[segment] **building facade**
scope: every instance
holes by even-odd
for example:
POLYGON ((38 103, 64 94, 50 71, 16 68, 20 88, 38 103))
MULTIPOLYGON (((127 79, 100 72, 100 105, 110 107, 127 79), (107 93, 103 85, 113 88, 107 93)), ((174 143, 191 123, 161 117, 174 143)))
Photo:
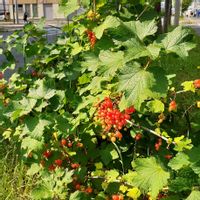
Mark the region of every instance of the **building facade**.
POLYGON ((64 14, 59 11, 59 0, 9 0, 9 10, 12 20, 17 14, 19 19, 23 19, 23 18, 25 11, 28 15, 28 18, 37 19, 42 18, 40 17, 45 17, 47 20, 62 19, 64 18, 64 14), (16 9, 15 10, 15 5, 18 8, 16 9))

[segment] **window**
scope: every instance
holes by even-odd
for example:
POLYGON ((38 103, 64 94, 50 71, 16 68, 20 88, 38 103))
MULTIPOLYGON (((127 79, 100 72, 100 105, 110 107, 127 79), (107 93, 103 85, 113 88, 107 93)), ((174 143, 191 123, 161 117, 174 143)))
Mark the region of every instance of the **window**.
POLYGON ((25 12, 27 12, 29 18, 30 16, 30 4, 25 4, 25 12))
POLYGON ((36 4, 32 4, 32 7, 33 17, 38 17, 38 5, 36 4))
POLYGON ((22 4, 18 4, 18 13, 23 13, 23 5, 22 4))

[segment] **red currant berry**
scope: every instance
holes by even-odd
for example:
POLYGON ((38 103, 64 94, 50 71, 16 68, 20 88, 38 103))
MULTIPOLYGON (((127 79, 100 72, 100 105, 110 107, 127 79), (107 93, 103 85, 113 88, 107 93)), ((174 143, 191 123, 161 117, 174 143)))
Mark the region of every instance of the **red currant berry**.
POLYGON ((138 141, 142 138, 142 134, 141 133, 137 133, 135 136, 135 140, 138 141))
POLYGON ((200 88, 200 79, 198 79, 193 82, 195 88, 198 88, 196 89, 200 88))
POLYGON ((94 190, 90 187, 87 187, 85 190, 86 193, 91 194, 93 191, 94 190))
POLYGON ((63 146, 66 146, 67 144, 67 140, 65 139, 61 139, 60 143, 62 147, 63 146))
POLYGON ((174 111, 176 111, 177 107, 176 101, 174 100, 170 102, 169 107, 169 112, 174 111))
POLYGON ((173 156, 174 155, 168 154, 164 156, 167 160, 170 160, 173 156))
POLYGON ((43 152, 43 155, 47 160, 50 156, 51 158, 52 152, 50 150, 45 150, 47 151, 43 152))
POLYGON ((4 75, 1 71, 0 73, 0 79, 3 79, 4 77, 4 75))
POLYGON ((62 167, 62 162, 64 162, 60 159, 58 159, 54 161, 55 164, 60 167, 61 165, 62 167))
POLYGON ((72 169, 76 169, 80 167, 81 166, 77 163, 72 163, 71 166, 72 169))

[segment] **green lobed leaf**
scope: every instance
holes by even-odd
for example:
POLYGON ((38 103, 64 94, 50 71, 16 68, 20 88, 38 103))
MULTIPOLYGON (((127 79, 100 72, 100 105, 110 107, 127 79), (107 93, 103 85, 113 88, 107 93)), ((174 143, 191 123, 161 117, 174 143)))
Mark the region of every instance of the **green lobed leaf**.
POLYGON ((100 39, 102 37, 104 30, 108 29, 109 28, 114 28, 120 25, 120 23, 119 19, 113 16, 107 16, 105 20, 102 24, 95 28, 94 28, 93 32, 94 30, 97 39, 100 39))
POLYGON ((187 42, 184 42, 185 37, 188 36, 189 32, 189 30, 187 29, 182 28, 184 27, 179 26, 172 31, 168 33, 167 34, 163 40, 161 42, 164 47, 166 51, 166 52, 171 53, 175 53, 181 57, 185 57, 188 56, 188 51, 194 48, 195 46, 195 44, 187 42))
POLYGON ((53 192, 48 188, 44 185, 40 185, 35 188, 33 190, 31 195, 34 200, 49 199, 51 199, 53 196, 53 192))
POLYGON ((24 115, 26 115, 30 113, 33 109, 37 102, 37 100, 36 99, 23 97, 21 100, 16 101, 12 101, 12 103, 10 107, 8 107, 8 111, 4 114, 11 118, 12 121, 14 121, 20 117, 24 115))
POLYGON ((95 75, 95 73, 97 70, 101 65, 101 63, 98 57, 93 53, 88 53, 86 54, 85 52, 84 56, 84 60, 81 64, 82 67, 84 71, 87 70, 93 72, 95 75))
POLYGON ((121 45, 125 47, 126 48, 125 53, 125 58, 126 62, 128 62, 132 60, 137 59, 141 57, 151 56, 149 55, 151 55, 149 51, 147 50, 146 46, 139 41, 135 38, 131 38, 131 39, 121 43, 121 45))
POLYGON ((101 51, 99 55, 99 58, 101 62, 102 67, 101 67, 99 71, 105 76, 107 77, 112 76, 114 76, 117 70, 121 68, 125 65, 124 58, 124 52, 120 51, 116 52, 106 51, 101 51))
POLYGON ((51 122, 45 119, 42 119, 38 117, 32 117, 30 116, 26 118, 24 124, 25 122, 25 125, 23 131, 23 135, 29 135, 33 138, 40 140, 42 138, 45 128, 46 127, 51 124, 51 122))
POLYGON ((187 138, 186 139, 183 135, 179 137, 175 137, 174 140, 174 141, 176 144, 174 148, 174 150, 179 151, 183 151, 185 149, 190 149, 194 146, 191 144, 192 140, 187 138))
POLYGON ((147 108, 148 107, 150 112, 157 113, 159 113, 164 112, 164 107, 165 109, 164 104, 165 103, 163 103, 159 100, 156 99, 151 101, 150 100, 147 104, 147 108))
POLYGON ((127 30, 128 29, 133 35, 136 35, 142 42, 147 36, 152 35, 155 33, 156 33, 157 29, 156 21, 154 20, 150 21, 143 21, 145 22, 136 21, 124 22, 123 24, 127 30))
POLYGON ((134 181, 135 185, 147 193, 149 192, 149 193, 152 198, 156 198, 160 190, 165 186, 166 186, 170 177, 170 173, 165 170, 156 159, 155 157, 151 157, 147 158, 140 158, 135 160, 134 164, 133 168, 134 167, 137 173, 137 174, 133 181, 134 181))
POLYGON ((111 161, 119 158, 119 156, 117 152, 111 143, 110 145, 108 145, 103 149, 100 151, 100 155, 102 160, 105 165, 108 165, 111 161))
POLYGON ((68 0, 66 4, 66 5, 60 7, 60 11, 63 12, 64 12, 65 16, 67 16, 71 14, 77 10, 80 6, 76 0, 68 0))
POLYGON ((89 196, 85 193, 80 191, 75 191, 77 192, 72 193, 70 196, 69 200, 90 200, 89 196))
POLYGON ((119 176, 119 172, 118 171, 113 169, 114 170, 110 170, 106 171, 105 177, 108 183, 111 182, 115 182, 116 181, 118 176, 119 176))
POLYGON ((178 152, 180 153, 177 153, 175 157, 171 159, 169 163, 168 162, 168 166, 172 168, 174 170, 178 170, 185 166, 188 166, 190 164, 189 160, 189 156, 182 152, 178 152))
POLYGON ((200 191, 195 190, 194 189, 186 199, 187 200, 200 200, 200 191))
POLYGON ((41 166, 40 168, 39 164, 35 163, 33 163, 29 169, 28 168, 27 175, 32 176, 39 172, 41 170, 41 166))
POLYGON ((51 83, 46 81, 42 79, 43 80, 39 80, 36 82, 37 88, 30 88, 29 91, 28 97, 34 98, 37 99, 49 99, 51 98, 56 94, 56 90, 52 88, 51 87, 51 83))
POLYGON ((128 66, 123 69, 121 74, 119 77, 119 81, 118 90, 124 92, 125 94, 125 98, 127 102, 128 106, 134 105, 134 107, 138 110, 140 110, 141 104, 147 99, 156 97, 156 98, 165 96, 167 91, 167 80, 162 70, 159 68, 152 69, 151 71, 147 71, 141 68, 139 64, 135 62, 131 65, 133 66, 128 66))
POLYGON ((21 148, 26 149, 30 152, 30 151, 37 150, 35 151, 40 150, 43 148, 44 143, 43 141, 39 141, 30 137, 27 137, 22 140, 21 148))

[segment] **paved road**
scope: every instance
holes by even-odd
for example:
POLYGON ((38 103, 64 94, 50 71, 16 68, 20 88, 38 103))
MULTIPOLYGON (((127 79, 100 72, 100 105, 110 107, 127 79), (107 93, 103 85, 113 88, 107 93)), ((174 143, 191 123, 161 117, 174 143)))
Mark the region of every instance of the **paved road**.
MULTIPOLYGON (((48 43, 53 43, 56 39, 58 36, 59 35, 61 34, 61 30, 53 27, 50 27, 46 28, 47 33, 43 36, 47 38, 48 43)), ((19 67, 23 67, 24 63, 24 60, 22 54, 20 54, 16 51, 14 49, 12 52, 16 60, 16 68, 15 70, 19 68, 19 67)), ((6 38, 14 32, 12 31, 7 31, 9 32, 4 32, 0 34, 3 35, 3 38, 6 38)), ((12 75, 13 71, 9 70, 7 70, 5 74, 5 78, 8 79, 12 75)), ((2 63, 6 61, 6 59, 4 55, 0 55, 0 65, 1 67, 2 63)))
POLYGON ((200 37, 200 23, 198 24, 186 24, 185 26, 189 27, 195 30, 195 31, 200 37))

